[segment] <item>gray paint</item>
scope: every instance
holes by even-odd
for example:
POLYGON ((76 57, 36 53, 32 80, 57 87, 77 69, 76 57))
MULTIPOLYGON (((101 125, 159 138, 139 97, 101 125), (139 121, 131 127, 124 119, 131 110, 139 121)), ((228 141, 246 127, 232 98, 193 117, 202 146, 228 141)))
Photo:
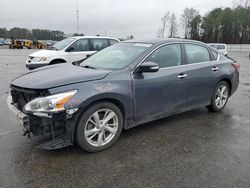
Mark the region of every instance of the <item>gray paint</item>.
POLYGON ((24 75, 14 80, 11 84, 26 88, 24 87, 39 89, 48 89, 51 94, 77 89, 77 93, 68 103, 67 108, 74 108, 78 107, 84 109, 91 104, 99 100, 114 100, 120 103, 125 111, 124 116, 126 121, 125 128, 129 128, 139 124, 161 118, 173 114, 181 112, 210 104, 212 94, 215 87, 218 82, 223 79, 228 79, 232 84, 232 89, 231 94, 235 91, 239 83, 238 74, 231 65, 232 61, 221 54, 218 60, 209 62, 187 65, 185 59, 185 54, 183 54, 184 59, 181 66, 160 69, 157 73, 135 73, 134 71, 140 63, 142 63, 146 56, 159 46, 171 43, 194 43, 205 46, 205 44, 199 42, 186 40, 174 39, 167 40, 133 41, 131 42, 146 42, 154 44, 150 48, 127 67, 121 70, 113 71, 98 70, 88 69, 67 64, 58 65, 37 70, 24 75), (188 74, 187 78, 181 79, 176 77, 183 73, 188 74), (215 72, 211 70, 214 65, 219 66, 219 71, 215 72))

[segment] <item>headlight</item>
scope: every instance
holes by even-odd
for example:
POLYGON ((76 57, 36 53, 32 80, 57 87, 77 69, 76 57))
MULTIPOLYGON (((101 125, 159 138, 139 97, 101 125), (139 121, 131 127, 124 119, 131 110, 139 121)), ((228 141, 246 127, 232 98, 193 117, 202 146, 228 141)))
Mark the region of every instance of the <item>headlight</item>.
POLYGON ((47 60, 47 58, 45 57, 35 57, 31 60, 37 62, 42 62, 47 60))
POLYGON ((45 113, 53 112, 65 111, 64 105, 65 104, 67 103, 69 99, 73 97, 77 91, 78 90, 72 90, 74 91, 70 91, 53 95, 51 95, 46 97, 42 97, 36 98, 28 103, 24 106, 24 110, 27 112, 47 112, 45 113))

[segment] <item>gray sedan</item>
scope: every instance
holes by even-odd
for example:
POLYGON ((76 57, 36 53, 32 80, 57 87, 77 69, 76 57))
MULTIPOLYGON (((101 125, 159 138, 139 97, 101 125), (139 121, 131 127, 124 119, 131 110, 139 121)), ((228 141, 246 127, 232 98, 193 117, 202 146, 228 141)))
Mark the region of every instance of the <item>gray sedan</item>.
POLYGON ((17 78, 11 82, 11 95, 8 99, 10 108, 16 113, 20 123, 24 128, 26 134, 30 135, 47 137, 47 141, 37 146, 44 149, 55 149, 65 147, 76 143, 85 150, 91 152, 96 152, 106 149, 116 142, 123 129, 127 129, 154 120, 200 107, 207 107, 210 111, 217 112, 223 110, 229 98, 237 89, 239 82, 239 64, 203 43, 196 41, 176 39, 159 39, 153 40, 121 42, 109 47, 74 65, 68 64, 56 65, 32 71, 17 78))

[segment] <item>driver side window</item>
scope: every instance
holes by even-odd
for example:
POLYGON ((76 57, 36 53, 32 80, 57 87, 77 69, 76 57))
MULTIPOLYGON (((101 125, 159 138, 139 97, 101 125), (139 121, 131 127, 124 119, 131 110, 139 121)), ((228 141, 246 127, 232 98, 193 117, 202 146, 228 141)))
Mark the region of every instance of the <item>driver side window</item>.
POLYGON ((88 39, 80 39, 78 40, 71 45, 70 48, 72 47, 73 49, 70 51, 73 52, 88 51, 89 51, 89 46, 88 39))
POLYGON ((148 62, 154 62, 160 65, 158 66, 161 68, 176 66, 181 65, 182 59, 181 47, 180 44, 168 44, 170 45, 166 45, 162 47, 161 47, 151 54, 145 61, 148 62))

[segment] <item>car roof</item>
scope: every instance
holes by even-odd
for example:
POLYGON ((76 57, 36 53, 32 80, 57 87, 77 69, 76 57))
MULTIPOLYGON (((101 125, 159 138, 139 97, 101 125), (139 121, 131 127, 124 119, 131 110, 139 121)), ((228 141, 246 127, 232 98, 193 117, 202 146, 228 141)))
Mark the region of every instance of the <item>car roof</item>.
POLYGON ((206 43, 209 45, 227 45, 224 43, 206 43))
POLYGON ((119 41, 117 38, 104 36, 71 36, 73 37, 68 37, 71 38, 79 39, 90 38, 94 38, 107 39, 113 39, 119 41))
POLYGON ((184 39, 178 38, 156 38, 152 39, 144 39, 140 40, 136 39, 125 41, 122 42, 141 43, 148 43, 156 45, 165 44, 163 43, 179 42, 189 42, 202 44, 204 45, 205 43, 199 41, 193 40, 184 39))

